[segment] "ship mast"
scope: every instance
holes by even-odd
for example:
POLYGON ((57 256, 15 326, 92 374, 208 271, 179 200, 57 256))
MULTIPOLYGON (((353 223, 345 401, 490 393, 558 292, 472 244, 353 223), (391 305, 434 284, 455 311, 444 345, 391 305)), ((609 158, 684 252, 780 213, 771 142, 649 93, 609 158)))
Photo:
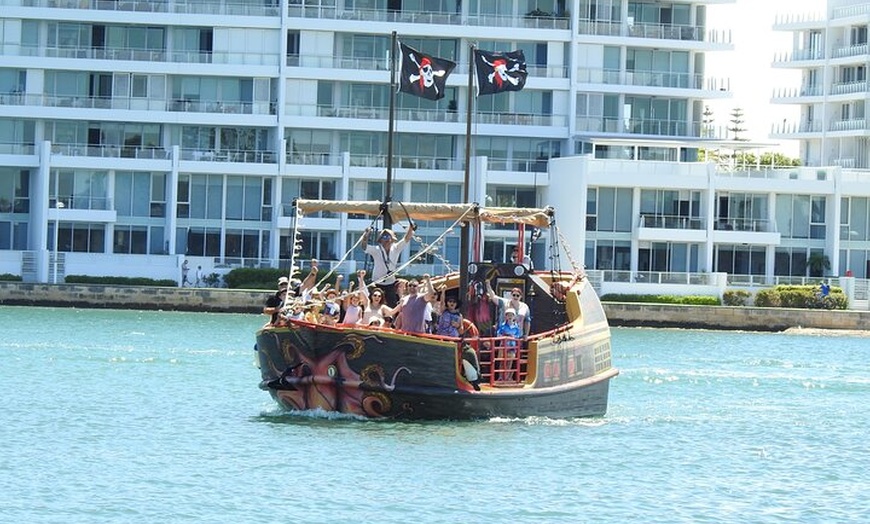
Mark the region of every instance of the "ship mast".
POLYGON ((383 218, 383 228, 388 229, 392 228, 392 218, 389 212, 388 207, 392 199, 393 137, 394 139, 395 118, 394 114, 395 110, 396 84, 396 65, 397 31, 391 32, 391 40, 389 57, 390 65, 389 110, 388 125, 387 155, 386 156, 386 178, 382 210, 383 218))

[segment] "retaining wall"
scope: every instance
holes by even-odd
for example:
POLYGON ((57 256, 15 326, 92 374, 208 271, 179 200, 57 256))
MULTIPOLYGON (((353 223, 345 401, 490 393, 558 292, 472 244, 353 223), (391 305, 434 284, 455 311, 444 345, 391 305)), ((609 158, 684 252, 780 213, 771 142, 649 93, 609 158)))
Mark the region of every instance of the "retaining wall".
MULTIPOLYGON (((244 313, 260 314, 270 291, 256 291, 198 288, 138 287, 103 285, 47 284, 0 282, 0 305, 11 305, 73 307, 244 313)), ((611 326, 669 327, 761 331, 780 331, 794 327, 847 330, 870 330, 870 311, 840 311, 776 308, 644 304, 606 302, 604 307, 611 326)))

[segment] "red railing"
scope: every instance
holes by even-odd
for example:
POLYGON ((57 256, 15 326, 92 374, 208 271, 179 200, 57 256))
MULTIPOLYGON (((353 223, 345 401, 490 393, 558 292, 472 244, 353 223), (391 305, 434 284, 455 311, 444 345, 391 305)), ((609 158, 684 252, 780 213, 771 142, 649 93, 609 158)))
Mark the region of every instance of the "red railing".
POLYGON ((526 382, 528 371, 528 351, 523 340, 510 337, 485 337, 477 340, 477 351, 481 369, 481 382, 494 387, 501 387, 522 386, 526 382))

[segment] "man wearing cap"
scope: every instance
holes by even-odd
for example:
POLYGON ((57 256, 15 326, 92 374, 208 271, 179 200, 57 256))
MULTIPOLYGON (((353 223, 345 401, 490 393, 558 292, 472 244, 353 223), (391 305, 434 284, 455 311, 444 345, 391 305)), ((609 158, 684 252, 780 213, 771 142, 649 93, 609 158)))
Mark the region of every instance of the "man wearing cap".
POLYGON ((395 307, 398 302, 398 296, 395 288, 396 280, 395 274, 401 253, 413 235, 414 226, 408 228, 402 240, 396 241, 396 236, 392 229, 384 229, 380 232, 376 244, 370 245, 368 241, 372 228, 367 228, 363 234, 362 245, 365 252, 371 256, 373 261, 372 280, 375 285, 383 291, 386 304, 391 307, 395 307))
POLYGON ((263 314, 270 315, 271 319, 270 321, 273 325, 277 322, 279 314, 283 306, 289 284, 288 278, 282 275, 278 280, 278 290, 267 298, 265 305, 263 309, 263 314))

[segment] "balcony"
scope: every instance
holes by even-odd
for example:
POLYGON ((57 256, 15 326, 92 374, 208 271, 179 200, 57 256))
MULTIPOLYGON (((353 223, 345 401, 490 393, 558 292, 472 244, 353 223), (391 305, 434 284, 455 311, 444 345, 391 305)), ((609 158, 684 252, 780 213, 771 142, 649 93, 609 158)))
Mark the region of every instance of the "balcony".
POLYGON ((628 85, 646 87, 658 87, 730 92, 730 79, 706 78, 702 75, 677 72, 661 71, 623 71, 610 69, 590 68, 579 68, 577 74, 577 80, 582 83, 614 85, 628 85))
POLYGON ((165 110, 173 112, 189 112, 210 113, 233 114, 275 114, 276 109, 274 105, 268 102, 257 102, 239 101, 186 99, 185 98, 169 100, 166 104, 165 110))
POLYGON ((456 12, 442 11, 422 11, 375 9, 346 9, 333 6, 303 5, 301 0, 291 0, 287 13, 291 18, 328 19, 370 22, 378 22, 390 24, 403 23, 437 25, 463 25, 508 28, 522 28, 568 30, 569 20, 567 16, 532 11, 525 15, 512 16, 506 15, 462 15, 456 12))
POLYGON ((617 21, 591 20, 586 19, 578 21, 578 33, 582 35, 599 36, 623 36, 635 38, 675 40, 731 44, 731 35, 729 31, 708 30, 702 26, 663 24, 630 24, 617 21))
POLYGON ((167 159, 171 156, 169 151, 158 147, 141 146, 141 147, 126 146, 118 144, 68 144, 52 143, 51 148, 52 155, 75 157, 120 158, 153 159, 167 159))
MULTIPOLYGON (((193 2, 173 0, 174 2, 141 0, 23 0, 22 5, 29 7, 41 7, 133 12, 191 14, 225 15, 238 16, 263 16, 278 17, 280 13, 277 3, 271 6, 268 2, 251 3, 243 2, 193 2)), ((0 5, 11 5, 4 1, 0 0, 0 5)))
POLYGON ((813 49, 805 49, 782 53, 776 53, 772 62, 785 64, 794 62, 818 60, 824 60, 824 50, 819 48, 815 48, 813 49))
POLYGON ((205 162, 243 163, 275 164, 277 160, 275 155, 272 151, 254 150, 222 149, 220 150, 204 150, 186 148, 181 150, 181 159, 205 162))
POLYGON ((772 99, 789 100, 806 97, 815 97, 823 95, 823 85, 814 85, 812 86, 805 86, 798 88, 778 88, 773 90, 772 99))
POLYGON ((867 129, 867 120, 864 118, 858 118, 854 119, 846 119, 833 121, 830 126, 829 131, 836 132, 863 131, 867 129))
POLYGON ((831 95, 855 94, 858 93, 866 93, 868 89, 868 84, 867 79, 863 80, 844 82, 837 82, 832 85, 831 95))
POLYGON ((674 215, 640 215, 638 231, 638 240, 645 241, 667 241, 702 242, 706 241, 706 219, 699 217, 694 217, 674 215))
POLYGON ((866 43, 835 48, 833 51, 833 58, 835 59, 839 58, 858 57, 865 57, 870 51, 870 46, 866 43))
POLYGON ((3 53, 12 56, 22 56, 56 58, 155 62, 242 65, 257 65, 274 66, 278 64, 279 57, 277 53, 229 52, 205 52, 197 50, 182 50, 127 48, 63 47, 57 46, 23 46, 0 46, 3 53))
POLYGON ((713 239, 715 243, 730 244, 770 245, 775 246, 781 244, 781 235, 776 230, 775 222, 765 219, 728 217, 718 219, 714 224, 714 232, 713 239))

